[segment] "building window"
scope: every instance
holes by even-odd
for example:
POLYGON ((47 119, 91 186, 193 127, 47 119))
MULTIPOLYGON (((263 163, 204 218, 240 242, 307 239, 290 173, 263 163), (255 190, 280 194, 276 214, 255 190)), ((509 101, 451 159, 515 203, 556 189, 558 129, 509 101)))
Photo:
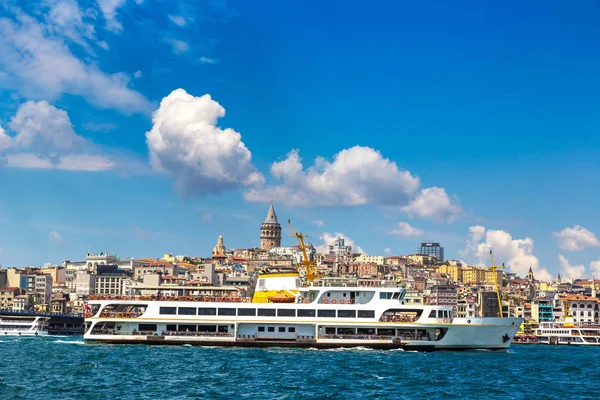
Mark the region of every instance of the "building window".
POLYGON ((262 326, 259 326, 258 328, 258 332, 264 332, 265 330, 266 329, 262 326))

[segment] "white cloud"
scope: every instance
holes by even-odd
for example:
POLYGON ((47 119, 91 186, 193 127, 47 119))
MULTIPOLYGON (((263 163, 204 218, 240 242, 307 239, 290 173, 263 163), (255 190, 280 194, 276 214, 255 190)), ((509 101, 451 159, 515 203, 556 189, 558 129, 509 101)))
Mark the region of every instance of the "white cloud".
POLYGON ((314 220, 313 223, 314 224, 319 227, 325 226, 323 225, 325 224, 323 220, 314 220))
POLYGON ((329 253, 329 247, 327 246, 333 245, 335 241, 339 238, 344 239, 346 246, 351 246, 353 252, 358 253, 364 253, 363 249, 359 246, 355 244, 353 240, 342 233, 336 231, 333 235, 325 231, 319 238, 324 242, 322 245, 315 246, 316 251, 320 253, 329 253))
POLYGON ((109 50, 109 46, 107 42, 105 41, 99 41, 95 43, 100 47, 105 50, 109 50))
POLYGON ((82 97, 95 106, 106 108, 113 108, 125 113, 150 111, 151 105, 144 96, 128 87, 129 81, 124 73, 108 74, 100 70, 95 62, 85 62, 73 55, 67 44, 69 40, 85 44, 86 35, 79 31, 61 27, 59 23, 68 26, 79 19, 65 14, 56 14, 55 21, 44 24, 19 10, 10 9, 14 12, 14 18, 0 18, 0 68, 4 73, 0 78, 0 84, 6 89, 19 91, 22 96, 29 99, 41 99, 52 100, 65 93, 82 97))
POLYGON ((136 70, 138 71, 135 71, 133 76, 134 76, 135 79, 139 79, 143 77, 143 72, 140 70, 136 70))
POLYGON ((398 222, 397 224, 397 228, 390 231, 390 235, 409 237, 421 236, 424 232, 421 230, 413 227, 409 224, 406 222, 398 222))
POLYGON ((284 160, 272 164, 271 173, 276 179, 283 180, 282 184, 266 187, 260 190, 254 189, 245 193, 245 199, 252 201, 268 201, 271 194, 277 201, 296 206, 356 206, 369 204, 390 205, 406 204, 419 188, 420 180, 407 171, 400 170, 395 162, 385 159, 377 150, 367 147, 356 146, 342 151, 335 155, 332 163, 320 157, 316 159, 315 164, 307 169, 303 168, 302 161, 297 150, 292 150, 284 160))
POLYGON ((459 255, 463 257, 467 256, 471 254, 476 254, 477 250, 477 246, 485 234, 485 227, 480 225, 474 226, 469 226, 469 234, 466 245, 465 249, 458 251, 459 255))
POLYGON ((264 178, 256 169, 252 163, 252 155, 241 140, 241 134, 230 128, 222 129, 216 125, 219 118, 225 116, 225 109, 207 94, 200 97, 194 97, 182 89, 177 89, 161 100, 160 107, 153 113, 153 127, 146 135, 151 165, 155 170, 167 173, 175 178, 178 190, 183 194, 197 193, 204 194, 238 187, 242 185, 254 185, 264 183, 264 178))
POLYGON ((573 279, 579 279, 585 277, 585 265, 571 265, 567 259, 562 254, 558 256, 561 268, 561 273, 563 277, 567 277, 573 279))
POLYGON ((190 47, 188 43, 184 41, 176 39, 166 39, 165 41, 169 44, 170 44, 175 54, 180 54, 188 51, 190 47))
POLYGON ((572 228, 566 228, 559 232, 554 232, 553 234, 557 241, 560 248, 567 251, 581 251, 590 248, 600 247, 600 241, 596 238, 595 234, 579 225, 577 225, 572 228))
POLYGON ((168 15, 168 18, 175 24, 181 27, 185 26, 187 24, 187 20, 182 16, 178 15, 168 15))
POLYGON ((219 60, 212 58, 202 56, 199 60, 200 60, 201 63, 208 64, 215 64, 219 62, 219 60))
POLYGON ((533 253, 534 240, 530 238, 520 239, 514 239, 508 232, 501 230, 486 230, 481 226, 473 226, 469 228, 470 236, 468 240, 467 248, 463 250, 461 256, 474 256, 478 258, 481 266, 489 265, 489 252, 493 249, 494 261, 499 264, 504 262, 508 270, 516 273, 522 277, 526 276, 531 266, 536 279, 549 281, 553 278, 546 268, 541 267, 538 259, 533 253))
POLYGON ((595 261, 590 262, 590 270, 595 279, 599 277, 600 275, 600 259, 595 261))
POLYGON ((203 213, 201 216, 202 223, 203 222, 209 222, 213 219, 214 213, 210 212, 208 213, 203 213))
POLYGON ((402 207, 402 210, 406 212, 410 217, 415 217, 428 218, 440 222, 444 221, 448 222, 452 222, 463 214, 463 210, 457 195, 452 199, 448 196, 444 188, 434 187, 423 189, 409 205, 402 207))
POLYGON ((0 156, 3 152, 4 164, 9 167, 75 170, 84 171, 102 171, 116 168, 116 162, 101 154, 99 150, 91 143, 75 133, 67 112, 53 106, 46 101, 33 102, 29 101, 20 106, 16 114, 12 119, 9 126, 16 135, 8 137, 0 127, 0 156))
POLYGON ((89 43, 96 41, 95 30, 93 21, 95 17, 94 13, 89 10, 83 10, 75 0, 49 0, 41 4, 42 7, 46 6, 49 8, 41 10, 45 18, 47 30, 55 35, 62 36, 76 44, 80 45, 89 52, 93 53, 89 43))
POLYGON ((53 230, 48 233, 48 237, 52 242, 59 243, 64 241, 62 237, 58 231, 53 230))
POLYGON ((122 24, 117 20, 117 10, 123 6, 126 2, 126 0, 96 0, 99 6, 106 21, 106 29, 116 33, 120 32, 123 28, 122 24))
POLYGON ((383 251, 384 253, 389 255, 390 253, 391 255, 391 248, 387 247, 388 248, 384 248, 383 251))

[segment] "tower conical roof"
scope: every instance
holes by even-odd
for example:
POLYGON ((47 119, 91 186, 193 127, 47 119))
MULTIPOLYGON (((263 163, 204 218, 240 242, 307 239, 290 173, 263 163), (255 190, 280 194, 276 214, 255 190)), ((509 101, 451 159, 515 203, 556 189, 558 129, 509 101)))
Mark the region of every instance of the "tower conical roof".
POLYGON ((270 204, 270 206, 265 220, 264 223, 267 224, 278 224, 277 216, 274 209, 273 201, 271 199, 270 204))

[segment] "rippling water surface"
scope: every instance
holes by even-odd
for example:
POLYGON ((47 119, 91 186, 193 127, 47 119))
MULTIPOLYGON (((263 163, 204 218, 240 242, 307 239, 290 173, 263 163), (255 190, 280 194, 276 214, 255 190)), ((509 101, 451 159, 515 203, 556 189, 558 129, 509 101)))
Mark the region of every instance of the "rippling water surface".
POLYGON ((600 392, 600 348, 588 348, 529 345, 513 345, 507 353, 479 351, 426 353, 356 349, 326 350, 213 348, 209 347, 84 344, 80 337, 46 337, 42 338, 1 338, 0 343, 0 399, 229 399, 236 398, 267 399, 361 399, 365 398, 394 399, 404 398, 417 399, 479 398, 546 399, 597 399, 600 392))

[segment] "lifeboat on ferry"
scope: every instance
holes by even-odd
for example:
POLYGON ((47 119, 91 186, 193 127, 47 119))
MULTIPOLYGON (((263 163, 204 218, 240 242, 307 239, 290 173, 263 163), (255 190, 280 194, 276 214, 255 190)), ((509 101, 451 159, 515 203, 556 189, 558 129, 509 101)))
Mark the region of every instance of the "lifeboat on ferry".
POLYGON ((268 300, 273 303, 294 303, 295 299, 294 297, 288 296, 281 294, 277 294, 279 295, 270 296, 269 295, 268 300))

